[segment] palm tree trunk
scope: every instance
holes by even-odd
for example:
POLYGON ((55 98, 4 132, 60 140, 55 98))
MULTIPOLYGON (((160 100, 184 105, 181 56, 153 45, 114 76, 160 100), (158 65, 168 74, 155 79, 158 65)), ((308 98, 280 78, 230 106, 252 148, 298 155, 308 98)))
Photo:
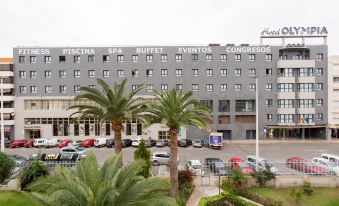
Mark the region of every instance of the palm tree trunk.
POLYGON ((120 154, 122 151, 122 140, 121 136, 122 124, 120 123, 112 123, 112 125, 114 132, 114 138, 115 150, 115 154, 120 154))
POLYGON ((177 136, 178 132, 178 128, 171 127, 169 130, 170 138, 170 151, 171 155, 170 160, 170 194, 171 196, 176 198, 177 197, 178 189, 178 165, 177 161, 178 153, 178 140, 177 136))

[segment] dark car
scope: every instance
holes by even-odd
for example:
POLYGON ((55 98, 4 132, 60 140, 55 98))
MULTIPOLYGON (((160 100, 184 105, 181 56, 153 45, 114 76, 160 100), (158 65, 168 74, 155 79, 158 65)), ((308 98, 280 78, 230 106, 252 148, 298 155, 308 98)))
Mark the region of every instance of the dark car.
POLYGON ((130 139, 123 139, 122 142, 122 147, 125 148, 131 146, 132 146, 132 142, 134 142, 130 139))
POLYGON ((161 139, 157 141, 156 144, 157 147, 162 147, 169 146, 169 144, 168 140, 164 139, 161 139))
POLYGON ((145 142, 146 147, 150 148, 156 145, 156 140, 151 139, 146 141, 145 142))
POLYGON ((188 139, 182 139, 178 142, 178 146, 183 147, 187 147, 192 145, 192 140, 188 139))
POLYGON ((202 148, 204 145, 204 140, 195 140, 193 143, 193 147, 195 147, 202 148))
POLYGON ((15 166, 18 167, 22 167, 26 165, 27 161, 28 160, 24 157, 19 155, 13 154, 15 155, 7 155, 15 162, 15 166))
POLYGON ((218 175, 222 175, 220 176, 227 175, 228 171, 227 164, 222 162, 223 161, 218 158, 205 158, 205 164, 213 174, 218 175))
POLYGON ((109 148, 113 148, 114 146, 114 139, 107 139, 106 144, 107 147, 109 148))

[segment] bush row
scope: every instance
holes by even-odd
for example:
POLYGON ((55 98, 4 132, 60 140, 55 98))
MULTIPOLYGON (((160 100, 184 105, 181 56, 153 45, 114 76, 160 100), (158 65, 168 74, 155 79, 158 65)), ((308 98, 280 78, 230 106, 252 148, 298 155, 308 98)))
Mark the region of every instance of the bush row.
POLYGON ((255 206, 255 204, 248 202, 242 199, 238 196, 234 194, 228 192, 224 192, 220 194, 215 196, 208 197, 204 197, 200 200, 198 205, 201 206, 222 206, 229 205, 226 203, 229 203, 233 205, 234 206, 255 206))

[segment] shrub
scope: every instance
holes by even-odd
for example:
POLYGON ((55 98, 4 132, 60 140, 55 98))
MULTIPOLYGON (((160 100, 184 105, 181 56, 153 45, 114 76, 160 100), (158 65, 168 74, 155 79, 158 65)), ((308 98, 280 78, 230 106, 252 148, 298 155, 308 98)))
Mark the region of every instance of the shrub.
POLYGON ((246 176, 245 176, 243 172, 237 169, 233 169, 229 172, 228 176, 227 183, 222 183, 225 185, 222 185, 223 189, 227 191, 233 191, 234 194, 240 195, 247 192, 248 190, 248 180, 246 176))
POLYGON ((309 182, 305 181, 304 181, 303 185, 302 189, 303 187, 303 193, 308 196, 312 195, 313 191, 312 187, 311 189, 311 184, 309 182))
POLYGON ((9 179, 13 173, 13 171, 15 167, 15 162, 8 156, 4 153, 0 152, 0 185, 7 184, 7 183, 9 179))
POLYGON ((186 200, 188 200, 188 199, 192 193, 194 188, 193 181, 193 174, 187 167, 186 170, 180 170, 178 173, 179 191, 180 197, 186 200))
POLYGON ((22 190, 26 190, 26 186, 31 183, 33 182, 39 177, 48 175, 48 171, 47 167, 43 164, 43 162, 37 159, 35 159, 27 164, 22 170, 19 177, 20 186, 22 190))
POLYGON ((226 192, 224 192, 220 194, 215 196, 207 197, 203 197, 199 202, 198 206, 223 206, 227 204, 224 202, 227 202, 233 205, 234 206, 255 206, 255 204, 248 202, 242 199, 238 196, 232 193, 226 192))
POLYGON ((263 197, 256 193, 255 194, 253 193, 247 193, 242 195, 245 197, 253 201, 261 204, 267 206, 282 206, 283 204, 283 202, 278 200, 270 199, 272 198, 263 197))
POLYGON ((256 179, 256 183, 259 184, 260 187, 264 185, 265 185, 266 182, 272 179, 275 179, 276 176, 275 173, 272 172, 271 169, 270 165, 266 164, 265 167, 265 169, 261 171, 254 171, 252 174, 252 176, 256 179))
POLYGON ((143 159, 146 163, 144 167, 143 166, 143 171, 140 172, 140 175, 144 176, 146 178, 150 177, 151 175, 150 171, 151 167, 151 156, 150 151, 146 148, 144 140, 141 140, 141 141, 138 147, 134 152, 134 159, 143 159))
MULTIPOLYGON (((303 195, 303 190, 300 188, 296 188, 295 186, 293 187, 289 190, 289 194, 292 199, 294 199, 295 202, 298 203, 302 197, 303 195)), ((296 184, 295 182, 294 185, 296 184)))

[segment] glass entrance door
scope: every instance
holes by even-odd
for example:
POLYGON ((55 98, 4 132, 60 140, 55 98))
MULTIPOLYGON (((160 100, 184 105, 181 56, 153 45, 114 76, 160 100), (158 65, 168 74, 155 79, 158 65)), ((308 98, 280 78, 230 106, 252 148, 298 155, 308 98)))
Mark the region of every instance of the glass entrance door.
POLYGON ((30 130, 29 133, 29 137, 30 139, 34 139, 41 138, 40 131, 41 130, 30 130))

